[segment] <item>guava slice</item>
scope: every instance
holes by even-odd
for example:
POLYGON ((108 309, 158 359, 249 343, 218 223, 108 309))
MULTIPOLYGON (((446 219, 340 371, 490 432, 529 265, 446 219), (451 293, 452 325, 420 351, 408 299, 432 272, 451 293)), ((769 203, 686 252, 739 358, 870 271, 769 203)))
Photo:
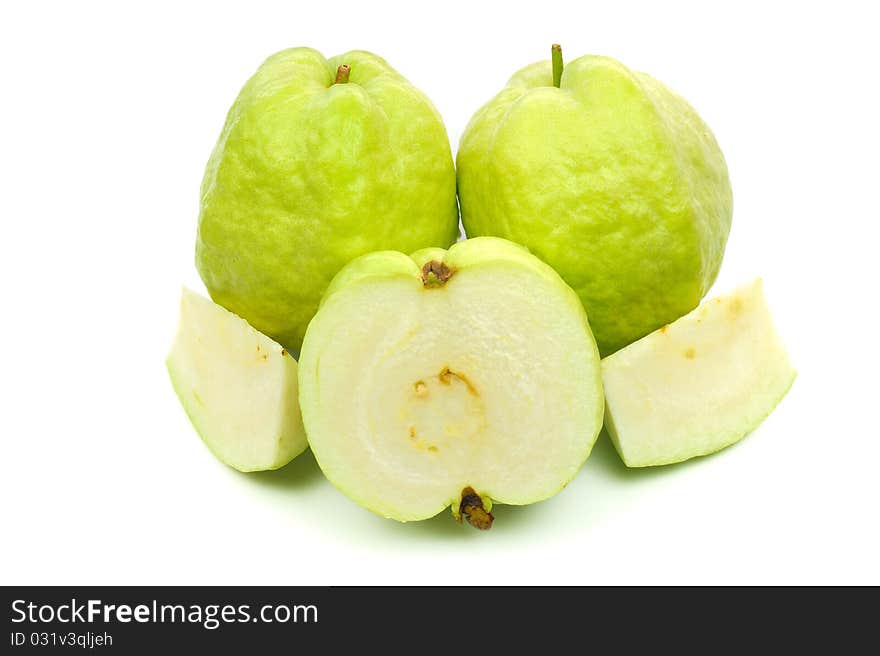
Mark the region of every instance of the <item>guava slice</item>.
POLYGON ((690 313, 604 359, 602 365, 606 404, 605 426, 618 452, 627 466, 638 467, 674 463, 715 452, 736 442, 757 427, 773 410, 791 387, 796 374, 774 325, 764 294, 762 280, 758 279, 728 294, 706 302, 690 313))
POLYGON ((281 346, 249 325, 246 321, 190 290, 184 288, 181 299, 179 329, 166 363, 173 386, 188 416, 204 442, 220 461, 242 472, 277 469, 285 465, 307 447, 298 402, 297 362, 281 346))
POLYGON ((551 268, 521 247, 502 239, 486 237, 460 242, 447 250, 428 248, 409 256, 393 251, 375 252, 354 260, 336 276, 307 331, 300 361, 300 403, 312 450, 329 481, 355 501, 382 516, 402 521, 429 519, 450 505, 454 515, 484 530, 492 525, 492 502, 521 505, 547 499, 561 490, 588 457, 602 424, 604 406, 598 350, 577 296, 551 268))

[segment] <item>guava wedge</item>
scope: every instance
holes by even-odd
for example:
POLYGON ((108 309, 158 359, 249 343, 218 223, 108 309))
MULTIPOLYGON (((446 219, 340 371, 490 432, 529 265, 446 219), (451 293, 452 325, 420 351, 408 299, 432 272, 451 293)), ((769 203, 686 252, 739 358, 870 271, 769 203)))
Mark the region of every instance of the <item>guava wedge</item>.
POLYGON ((244 320, 209 300, 185 288, 181 297, 179 329, 166 362, 173 386, 189 418, 204 442, 220 461, 242 472, 277 469, 283 466, 306 449, 307 443, 298 404, 297 362, 284 348, 252 327, 244 320))
POLYGON ((300 361, 300 403, 312 451, 328 479, 354 501, 382 516, 400 521, 425 520, 451 505, 453 514, 484 530, 492 526, 492 502, 522 505, 544 500, 560 491, 586 460, 601 428, 604 405, 598 351, 579 298, 550 267, 520 246, 499 238, 486 237, 460 242, 449 249, 427 248, 409 256, 393 251, 374 252, 354 260, 335 277, 306 333, 300 361))
POLYGON ((774 325, 764 294, 762 280, 758 279, 727 294, 706 302, 692 312, 602 360, 606 408, 605 426, 625 465, 635 467, 669 464, 716 452, 738 441, 760 424, 784 397, 797 376, 774 325))

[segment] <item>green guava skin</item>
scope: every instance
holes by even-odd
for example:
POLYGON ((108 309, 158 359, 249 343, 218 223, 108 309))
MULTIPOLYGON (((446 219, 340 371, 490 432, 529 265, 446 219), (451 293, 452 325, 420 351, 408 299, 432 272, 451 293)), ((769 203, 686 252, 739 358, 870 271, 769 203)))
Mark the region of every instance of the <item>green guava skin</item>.
POLYGON ((311 48, 292 48, 270 56, 244 86, 230 111, 203 178, 196 250, 196 266, 213 300, 241 317, 292 352, 298 354, 306 328, 330 280, 351 258, 380 249, 411 251, 428 246, 447 247, 459 236, 454 166, 443 121, 430 101, 378 55, 356 50, 328 60, 311 48), (349 82, 334 84, 337 68, 344 63, 350 67, 349 82))
POLYGON ((565 65, 559 88, 553 87, 551 61, 538 62, 517 72, 502 91, 473 116, 462 137, 457 157, 458 188, 463 226, 468 237, 493 234, 522 244, 556 269, 582 300, 603 357, 612 353, 694 309, 712 285, 720 267, 732 217, 732 194, 725 159, 710 130, 685 100, 648 75, 630 70, 611 58, 586 55, 565 65))

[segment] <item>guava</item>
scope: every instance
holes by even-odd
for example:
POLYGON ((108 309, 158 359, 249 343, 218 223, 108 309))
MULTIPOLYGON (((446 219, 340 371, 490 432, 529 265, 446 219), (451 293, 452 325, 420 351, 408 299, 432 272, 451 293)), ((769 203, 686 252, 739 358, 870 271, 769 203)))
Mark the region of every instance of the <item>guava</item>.
POLYGON ((298 403, 297 363, 283 347, 257 331, 244 320, 194 292, 184 289, 181 297, 179 329, 166 362, 173 386, 189 418, 204 442, 220 461, 242 472, 276 469, 283 466, 306 449, 307 443, 298 403))
POLYGON ((774 325, 763 291, 763 284, 758 279, 728 294, 708 301, 689 314, 605 358, 602 367, 607 408, 605 427, 625 464, 631 467, 668 464, 715 452, 737 442, 761 423, 784 397, 797 376, 774 325))
POLYGON ((515 73, 504 89, 473 116, 461 139, 456 162, 462 219, 467 236, 494 235, 521 243, 554 268, 578 294, 585 306, 600 350, 605 356, 692 310, 709 289, 719 270, 732 218, 732 193, 724 157, 709 128, 685 100, 647 74, 632 71, 608 57, 584 56, 563 66, 561 51, 554 46, 554 61, 537 62, 515 73))
POLYGON ((604 407, 598 351, 579 298, 552 269, 522 247, 501 239, 487 237, 455 243, 449 250, 425 249, 408 256, 392 250, 358 257, 335 277, 306 333, 300 361, 300 403, 312 450, 326 477, 351 499, 380 515, 400 521, 424 520, 451 506, 453 514, 484 530, 492 525, 492 502, 523 505, 549 498, 561 490, 587 458, 601 428, 604 407))
POLYGON ((354 256, 381 249, 413 250, 431 246, 447 246, 457 239, 458 227, 454 167, 444 123, 430 101, 378 55, 356 50, 328 60, 311 48, 292 48, 270 56, 244 86, 230 111, 203 178, 195 262, 212 299, 297 354, 307 325, 333 275, 354 256))

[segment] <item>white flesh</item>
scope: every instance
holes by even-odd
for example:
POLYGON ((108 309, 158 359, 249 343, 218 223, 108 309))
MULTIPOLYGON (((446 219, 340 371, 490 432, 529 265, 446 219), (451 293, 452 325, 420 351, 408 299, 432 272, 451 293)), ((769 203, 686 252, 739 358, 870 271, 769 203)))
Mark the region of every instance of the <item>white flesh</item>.
POLYGON ((631 467, 668 464, 715 452, 736 442, 760 424, 786 394, 796 375, 774 325, 764 297, 761 281, 757 280, 728 294, 708 301, 687 315, 604 359, 602 365, 606 399, 606 428, 624 462, 631 467))
POLYGON ((184 288, 182 293, 178 333, 167 360, 167 365, 175 391, 193 424, 207 446, 223 462, 240 471, 254 471, 280 468, 307 447, 298 402, 297 363, 280 345, 253 328, 245 321, 204 297, 184 288))
POLYGON ((560 280, 539 275, 524 266, 500 262, 460 270, 441 288, 425 288, 417 276, 374 278, 349 285, 327 298, 310 326, 301 358, 301 401, 313 451, 327 477, 351 498, 381 515, 403 521, 429 518, 451 504, 455 513, 464 488, 471 487, 488 503, 528 504, 554 495, 572 478, 589 454, 601 424, 603 404, 597 351, 577 298, 560 280))

